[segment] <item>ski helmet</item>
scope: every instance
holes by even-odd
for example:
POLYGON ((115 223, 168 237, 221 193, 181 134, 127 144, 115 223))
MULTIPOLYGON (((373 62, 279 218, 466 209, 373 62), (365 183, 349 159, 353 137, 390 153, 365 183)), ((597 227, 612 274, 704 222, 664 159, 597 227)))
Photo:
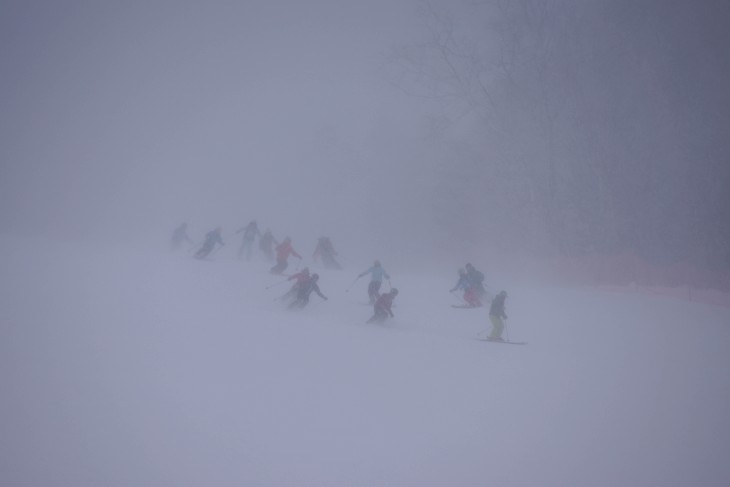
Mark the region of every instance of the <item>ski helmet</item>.
POLYGON ((390 291, 390 293, 394 295, 394 296, 398 294, 399 292, 397 288, 392 288, 390 291))
POLYGON ((507 292, 503 290, 499 294, 499 296, 506 297, 507 297, 507 292))
POLYGON ((311 279, 314 281, 317 281, 319 277, 320 276, 316 273, 315 273, 311 275, 311 279))

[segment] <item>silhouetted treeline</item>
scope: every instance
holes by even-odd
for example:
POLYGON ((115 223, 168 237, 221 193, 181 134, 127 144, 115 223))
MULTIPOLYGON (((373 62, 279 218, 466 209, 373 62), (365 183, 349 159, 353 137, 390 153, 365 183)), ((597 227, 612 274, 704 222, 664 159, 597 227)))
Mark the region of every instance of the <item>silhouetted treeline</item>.
POLYGON ((449 143, 441 184, 435 194, 434 211, 445 227, 465 238, 485 238, 501 246, 567 255, 635 253, 655 263, 687 262, 705 268, 730 268, 730 49, 729 34, 730 2, 666 0, 496 0, 455 4, 423 3, 422 10, 425 29, 422 39, 394 51, 399 87, 438 104, 442 114, 431 135, 449 143))

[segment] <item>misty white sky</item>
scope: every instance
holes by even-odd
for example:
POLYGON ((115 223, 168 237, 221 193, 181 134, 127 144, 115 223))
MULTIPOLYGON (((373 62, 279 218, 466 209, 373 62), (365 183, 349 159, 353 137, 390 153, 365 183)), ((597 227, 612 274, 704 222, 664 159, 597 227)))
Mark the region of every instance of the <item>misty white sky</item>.
POLYGON ((222 224, 225 237, 254 218, 280 238, 289 234, 300 248, 322 235, 331 236, 337 247, 382 256, 386 249, 412 253, 416 244, 431 261, 436 248, 454 256, 459 245, 478 247, 481 253, 528 251, 539 255, 637 252, 644 259, 665 263, 685 261, 710 269, 727 268, 728 148, 723 136, 729 124, 727 30, 721 20, 728 11, 724 4, 621 0, 498 2, 393 0, 359 1, 138 1, 127 2, 15 0, 0 3, 0 231, 77 238, 166 241, 173 227, 186 220, 194 237, 222 224))
POLYGON ((144 234, 165 236, 180 221, 188 221, 196 234, 222 223, 226 232, 255 218, 279 234, 306 230, 317 236, 349 222, 368 232, 385 220, 392 201, 428 190, 428 171, 418 160, 419 103, 393 88, 384 72, 388 47, 406 40, 418 21, 412 1, 343 2, 332 0, 272 2, 255 0, 204 2, 4 2, 0 10, 0 60, 2 64, 0 217, 6 230, 76 236, 139 237, 144 234))

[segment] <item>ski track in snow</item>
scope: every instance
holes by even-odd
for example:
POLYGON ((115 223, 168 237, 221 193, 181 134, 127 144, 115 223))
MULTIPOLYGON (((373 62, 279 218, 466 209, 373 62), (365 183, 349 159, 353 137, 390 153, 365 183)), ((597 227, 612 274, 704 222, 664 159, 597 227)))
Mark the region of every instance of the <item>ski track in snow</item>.
POLYGON ((0 239, 0 385, 4 394, 0 406, 0 486, 364 486, 387 485, 410 486, 648 486, 727 485, 730 474, 730 310, 695 303, 593 291, 490 282, 493 287, 508 289, 506 329, 510 340, 530 342, 520 347, 499 346, 473 339, 489 330, 488 307, 475 310, 453 309, 452 278, 402 275, 391 265, 392 284, 399 288, 394 319, 382 325, 365 324, 373 310, 359 303, 366 299, 367 279, 362 279, 346 292, 358 270, 318 271, 325 302, 313 293, 307 309, 292 311, 273 299, 288 291, 289 282, 266 289, 284 278, 268 275, 268 263, 235 261, 223 249, 213 261, 197 261, 184 254, 156 255, 0 239))

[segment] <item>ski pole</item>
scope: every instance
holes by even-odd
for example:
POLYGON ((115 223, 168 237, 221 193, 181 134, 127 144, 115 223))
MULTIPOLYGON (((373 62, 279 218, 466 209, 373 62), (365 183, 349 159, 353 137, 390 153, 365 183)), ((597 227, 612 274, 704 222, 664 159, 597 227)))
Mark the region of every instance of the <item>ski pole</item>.
POLYGON ((349 291, 360 278, 362 276, 357 276, 355 279, 348 287, 345 291, 345 292, 349 292, 349 291))

